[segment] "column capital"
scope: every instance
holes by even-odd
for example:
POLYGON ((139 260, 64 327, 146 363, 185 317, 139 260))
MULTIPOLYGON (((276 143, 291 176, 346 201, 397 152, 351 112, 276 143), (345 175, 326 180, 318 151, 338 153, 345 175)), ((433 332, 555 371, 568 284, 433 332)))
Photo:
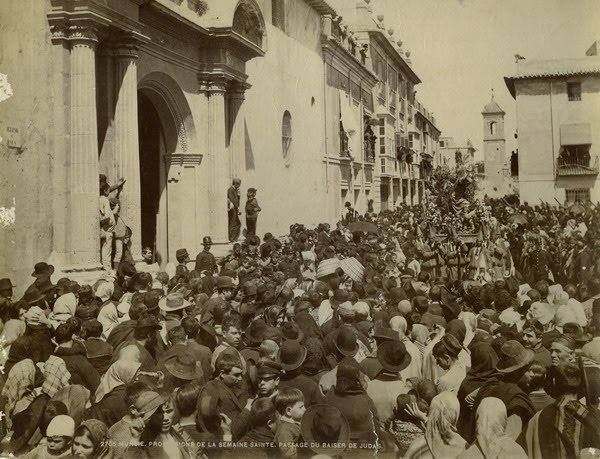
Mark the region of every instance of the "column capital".
POLYGON ((219 76, 200 76, 199 81, 200 88, 200 92, 206 93, 207 95, 218 94, 225 94, 227 91, 230 83, 225 77, 219 76))
POLYGON ((67 41, 69 33, 68 26, 63 23, 59 24, 54 24, 50 26, 51 38, 52 42, 57 43, 67 41))
POLYGON ((138 46, 134 43, 118 43, 112 50, 112 55, 117 58, 132 59, 139 59, 138 46))
POLYGON ((243 101, 245 97, 245 91, 251 88, 251 84, 244 82, 233 82, 229 88, 228 93, 232 99, 240 100, 243 101))
POLYGON ((123 58, 136 59, 139 57, 138 50, 138 42, 132 34, 127 33, 123 33, 115 40, 110 43, 112 49, 112 53, 115 57, 119 58, 119 57, 123 58))
POLYGON ((86 46, 95 47, 99 40, 98 37, 97 31, 95 28, 88 26, 76 25, 72 25, 68 27, 68 40, 73 44, 80 44, 86 46))

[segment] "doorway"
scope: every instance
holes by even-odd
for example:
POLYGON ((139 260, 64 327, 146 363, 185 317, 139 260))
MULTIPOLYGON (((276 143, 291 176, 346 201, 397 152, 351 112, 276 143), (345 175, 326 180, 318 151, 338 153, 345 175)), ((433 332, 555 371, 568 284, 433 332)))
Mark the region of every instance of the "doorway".
POLYGON ((138 91, 138 126, 139 136, 141 211, 141 240, 142 248, 151 247, 155 253, 159 264, 168 256, 166 252, 167 248, 161 234, 161 203, 163 195, 166 191, 166 185, 163 157, 165 149, 163 128, 157 111, 150 98, 141 91, 138 91))

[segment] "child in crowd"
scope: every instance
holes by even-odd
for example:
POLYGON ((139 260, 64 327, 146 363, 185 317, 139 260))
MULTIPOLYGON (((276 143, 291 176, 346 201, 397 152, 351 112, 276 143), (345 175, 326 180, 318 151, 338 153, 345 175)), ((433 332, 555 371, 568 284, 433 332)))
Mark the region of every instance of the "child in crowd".
POLYGON ((274 399, 274 404, 279 416, 277 423, 274 439, 283 457, 297 457, 297 448, 295 444, 297 443, 300 435, 300 422, 305 412, 304 399, 302 392, 296 388, 281 388, 274 399))

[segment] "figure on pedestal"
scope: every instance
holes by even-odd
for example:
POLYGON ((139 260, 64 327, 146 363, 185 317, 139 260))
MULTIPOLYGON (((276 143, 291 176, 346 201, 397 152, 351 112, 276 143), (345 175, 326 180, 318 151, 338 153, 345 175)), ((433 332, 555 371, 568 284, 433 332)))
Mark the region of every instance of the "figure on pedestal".
POLYGON ((246 236, 256 236, 256 228, 258 215, 261 210, 256 198, 256 188, 249 188, 247 194, 247 199, 245 211, 246 211, 246 236))
POLYGON ((240 198, 240 193, 239 189, 241 184, 241 180, 234 177, 232 186, 228 190, 227 194, 228 204, 228 220, 229 242, 235 242, 239 238, 241 227, 241 222, 239 216, 241 214, 239 210, 240 198))

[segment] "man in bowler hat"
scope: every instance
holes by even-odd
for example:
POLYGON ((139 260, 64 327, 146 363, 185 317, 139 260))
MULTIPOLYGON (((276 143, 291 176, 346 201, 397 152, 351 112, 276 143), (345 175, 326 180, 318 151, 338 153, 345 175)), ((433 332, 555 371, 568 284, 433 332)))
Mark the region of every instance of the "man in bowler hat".
POLYGON ((210 251, 212 244, 212 240, 210 236, 205 236, 203 239, 203 250, 199 252, 196 258, 195 271, 201 271, 208 270, 212 272, 217 272, 217 267, 216 260, 214 256, 210 251))

